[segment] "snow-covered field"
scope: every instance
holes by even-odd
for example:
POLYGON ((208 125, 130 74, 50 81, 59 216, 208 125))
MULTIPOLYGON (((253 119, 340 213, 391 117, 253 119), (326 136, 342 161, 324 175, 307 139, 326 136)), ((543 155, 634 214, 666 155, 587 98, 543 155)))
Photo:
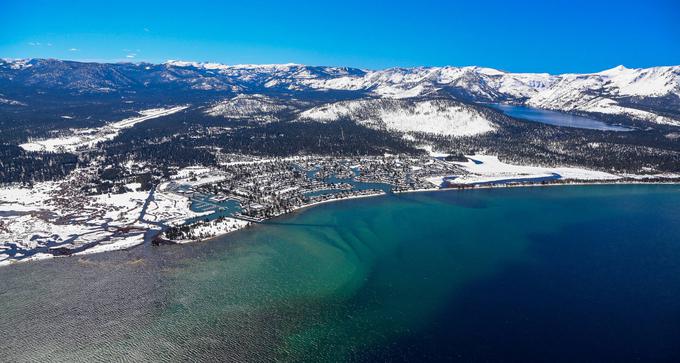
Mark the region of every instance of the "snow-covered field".
MULTIPOLYGON (((622 176, 604 172, 580 168, 566 167, 544 167, 513 165, 500 161, 497 156, 483 155, 474 155, 466 162, 453 162, 469 173, 468 174, 457 176, 454 182, 457 184, 472 184, 485 183, 510 179, 544 178, 553 176, 555 174, 561 175, 561 179, 582 180, 612 180, 621 179, 622 176)), ((428 181, 437 186, 441 185, 447 176, 428 177, 428 181)))
POLYGON ((81 129, 72 130, 72 135, 40 140, 34 140, 18 145, 23 149, 29 151, 43 151, 50 152, 65 151, 72 152, 82 148, 91 148, 101 142, 112 140, 119 134, 121 130, 132 127, 137 124, 144 121, 172 114, 186 109, 189 106, 178 106, 171 108, 163 108, 143 110, 139 112, 140 116, 130 118, 116 122, 111 123, 99 128, 81 129))

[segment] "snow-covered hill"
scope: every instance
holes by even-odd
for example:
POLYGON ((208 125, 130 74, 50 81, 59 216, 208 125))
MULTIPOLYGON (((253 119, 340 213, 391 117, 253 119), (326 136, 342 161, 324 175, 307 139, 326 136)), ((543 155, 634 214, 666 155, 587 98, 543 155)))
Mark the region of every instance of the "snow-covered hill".
POLYGON ((307 110, 300 114, 299 120, 304 121, 330 122, 342 119, 349 119, 372 128, 403 132, 422 132, 434 134, 453 136, 468 136, 480 134, 495 130, 496 126, 490 121, 477 109, 455 101, 438 99, 434 100, 375 99, 354 101, 344 101, 324 105, 307 110))
POLYGON ((281 113, 292 110, 294 108, 280 100, 274 99, 263 95, 257 94, 251 95, 241 94, 232 98, 218 102, 209 108, 206 113, 213 116, 219 116, 230 119, 247 121, 264 122, 269 122, 278 121, 281 113))

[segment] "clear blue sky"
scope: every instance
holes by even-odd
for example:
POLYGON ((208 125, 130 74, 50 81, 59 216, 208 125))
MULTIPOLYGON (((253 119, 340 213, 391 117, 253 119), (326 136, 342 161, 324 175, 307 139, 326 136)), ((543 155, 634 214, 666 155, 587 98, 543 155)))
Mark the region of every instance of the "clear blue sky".
POLYGON ((529 71, 554 73, 599 71, 621 64, 630 67, 680 64, 680 0, 612 1, 474 1, 466 2, 421 0, 409 2, 396 0, 380 2, 346 0, 334 2, 314 1, 297 1, 293 2, 244 0, 229 2, 195 0, 137 1, 82 1, 0 0, 0 57, 18 58, 35 57, 105 61, 145 61, 158 62, 175 59, 229 63, 295 63, 350 66, 376 69, 395 66, 478 65, 513 71, 529 71))

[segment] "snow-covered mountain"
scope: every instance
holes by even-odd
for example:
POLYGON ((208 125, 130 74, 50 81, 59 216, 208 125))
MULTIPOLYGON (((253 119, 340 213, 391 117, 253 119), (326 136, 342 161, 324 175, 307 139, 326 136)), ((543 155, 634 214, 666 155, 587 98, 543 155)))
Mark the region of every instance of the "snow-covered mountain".
POLYGON ((0 60, 0 91, 18 102, 29 103, 25 100, 15 98, 11 91, 27 87, 63 90, 78 94, 89 93, 143 92, 153 90, 168 91, 216 92, 228 94, 224 105, 215 105, 214 113, 244 112, 240 108, 263 107, 263 111, 272 107, 271 102, 247 98, 233 98, 241 94, 284 94, 286 98, 302 93, 311 98, 326 97, 330 94, 342 94, 341 99, 381 98, 385 99, 434 98, 448 97, 467 102, 501 102, 569 112, 620 115, 633 119, 658 123, 680 125, 680 66, 657 67, 641 69, 629 69, 621 66, 598 73, 552 75, 544 73, 511 73, 489 68, 475 67, 425 67, 370 70, 342 67, 323 67, 292 64, 256 65, 226 65, 214 63, 171 61, 162 64, 132 63, 103 64, 99 63, 84 63, 46 59, 12 60, 0 60))
POLYGON ((591 74, 570 74, 558 75, 523 73, 509 73, 487 68, 471 67, 456 67, 397 69, 368 72, 362 76, 349 76, 326 80, 306 82, 307 86, 319 89, 365 90, 382 97, 399 98, 420 97, 442 91, 459 98, 477 102, 505 102, 546 109, 622 115, 641 120, 669 124, 680 124, 677 112, 680 108, 680 66, 631 69, 620 66, 610 70, 591 74), (675 100, 674 116, 645 107, 646 101, 665 97, 675 100), (629 102, 630 97, 641 101, 636 105, 629 102))
POLYGON ((554 82, 554 78, 547 74, 514 74, 502 72, 491 68, 469 67, 420 67, 416 68, 397 68, 375 71, 369 71, 360 76, 347 76, 329 80, 313 81, 305 82, 308 87, 319 89, 367 90, 376 95, 395 98, 404 98, 422 96, 440 90, 447 90, 468 99, 480 101, 497 101, 501 99, 516 99, 531 96, 538 90, 554 82))
POLYGON ((646 110, 640 107, 634 107, 628 102, 628 98, 636 98, 641 100, 668 97, 680 98, 680 67, 659 67, 644 69, 629 69, 619 66, 609 70, 588 75, 568 74, 555 77, 556 81, 552 86, 536 93, 527 100, 526 104, 533 107, 568 111, 580 111, 600 113, 625 115, 636 119, 668 124, 677 124, 678 120, 653 110, 646 110))
POLYGON ((299 120, 304 121, 330 122, 342 119, 349 119, 365 126, 372 128, 403 132, 421 132, 451 136, 468 136, 486 133, 496 129, 496 125, 477 109, 453 100, 443 99, 426 100, 390 99, 368 99, 362 100, 344 101, 322 105, 302 112, 299 116, 299 120))

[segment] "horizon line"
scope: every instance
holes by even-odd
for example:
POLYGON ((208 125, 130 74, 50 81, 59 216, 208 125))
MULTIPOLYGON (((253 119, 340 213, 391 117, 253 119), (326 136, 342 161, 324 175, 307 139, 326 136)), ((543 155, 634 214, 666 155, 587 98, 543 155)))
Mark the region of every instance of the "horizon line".
POLYGON ((532 71, 528 72, 515 72, 493 67, 478 65, 467 65, 463 66, 455 65, 427 65, 405 66, 396 66, 380 68, 374 68, 350 66, 334 65, 308 64, 296 62, 268 63, 244 63, 232 64, 213 61, 192 61, 177 59, 168 59, 164 61, 139 60, 127 59, 74 59, 51 57, 0 57, 0 60, 12 61, 48 60, 79 63, 110 64, 128 64, 139 65, 143 64, 160 65, 167 65, 171 63, 185 63, 185 65, 172 65, 176 67, 200 66, 211 65, 237 68, 238 67, 297 66, 308 67, 348 68, 366 71, 382 71, 394 69, 416 69, 421 68, 425 69, 444 68, 477 68, 494 70, 505 73, 518 74, 543 74, 556 75, 579 74, 595 74, 617 69, 626 69, 635 70, 668 67, 680 67, 680 64, 658 65, 647 67, 628 67, 622 64, 607 68, 594 72, 565 72, 561 73, 541 72, 532 71))

